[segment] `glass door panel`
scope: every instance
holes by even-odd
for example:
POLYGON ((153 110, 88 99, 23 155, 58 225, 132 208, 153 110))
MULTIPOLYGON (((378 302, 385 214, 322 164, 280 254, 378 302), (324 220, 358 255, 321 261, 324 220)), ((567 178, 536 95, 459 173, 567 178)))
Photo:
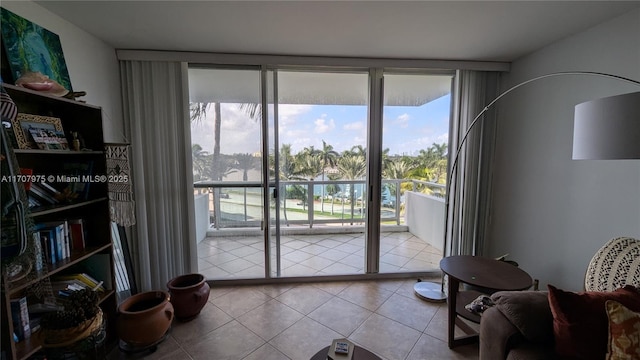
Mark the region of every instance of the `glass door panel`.
POLYGON ((385 73, 384 77, 381 193, 380 246, 380 273, 423 271, 438 269, 442 253, 444 234, 444 200, 443 195, 446 181, 448 133, 449 129, 452 74, 441 75, 385 73))
MULTIPOLYGON (((279 237, 271 236, 272 245, 279 238, 280 277, 349 274, 361 274, 364 270, 364 234, 366 196, 363 192, 366 180, 366 160, 368 109, 368 73, 277 70, 274 77, 275 113, 274 130, 275 143, 274 153, 278 158, 279 210, 279 237)), ((272 274, 277 273, 273 268, 277 261, 272 259, 272 274)))
POLYGON ((189 68, 189 81, 192 149, 194 183, 198 196, 207 196, 206 206, 196 206, 196 217, 207 219, 207 237, 198 245, 199 271, 209 279, 234 279, 264 277, 264 243, 263 208, 262 125, 260 107, 260 69, 248 69, 189 68))

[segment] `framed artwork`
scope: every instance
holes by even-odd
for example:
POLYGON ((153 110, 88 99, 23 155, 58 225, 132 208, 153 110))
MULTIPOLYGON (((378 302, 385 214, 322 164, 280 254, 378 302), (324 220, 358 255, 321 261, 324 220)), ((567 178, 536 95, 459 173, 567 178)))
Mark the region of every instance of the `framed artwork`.
POLYGON ((59 36, 6 9, 0 8, 2 25, 1 30, 2 41, 6 54, 7 60, 14 82, 28 72, 39 72, 60 84, 67 90, 72 91, 71 84, 59 36))
POLYGON ((20 113, 12 123, 17 144, 20 149, 62 150, 69 150, 68 141, 64 133, 60 118, 20 113))

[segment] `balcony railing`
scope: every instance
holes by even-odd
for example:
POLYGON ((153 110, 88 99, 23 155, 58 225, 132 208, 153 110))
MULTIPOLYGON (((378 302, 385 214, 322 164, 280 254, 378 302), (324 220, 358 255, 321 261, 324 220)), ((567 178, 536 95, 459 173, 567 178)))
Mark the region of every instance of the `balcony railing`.
MULTIPOLYGON (((280 213, 280 222, 285 226, 302 226, 311 228, 315 225, 361 226, 365 220, 367 197, 365 180, 327 180, 325 181, 280 181, 279 203, 272 199, 269 205, 275 213, 276 207, 280 213)), ((205 201, 202 196, 206 197, 208 216, 208 226, 215 229, 240 227, 247 228, 263 226, 263 205, 262 186, 260 182, 240 182, 218 181, 216 182, 198 182, 194 184, 196 194, 200 196, 200 204, 205 201)), ((442 198, 445 190, 445 185, 410 179, 386 179, 382 181, 381 208, 381 224, 386 225, 402 225, 405 221, 405 191, 429 194, 435 198, 442 198)), ((202 204, 199 209, 205 209, 202 204)))

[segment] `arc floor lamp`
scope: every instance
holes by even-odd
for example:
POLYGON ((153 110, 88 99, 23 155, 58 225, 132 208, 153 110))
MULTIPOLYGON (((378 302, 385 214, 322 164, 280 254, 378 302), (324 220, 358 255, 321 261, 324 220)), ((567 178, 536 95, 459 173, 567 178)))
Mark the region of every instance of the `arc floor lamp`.
MULTIPOLYGON (((574 120, 573 151, 572 159, 576 160, 581 159, 640 159, 640 91, 588 101, 575 106, 574 120)), ((451 186, 453 179, 456 174, 458 159, 469 135, 476 125, 484 119, 483 115, 497 102, 505 96, 515 90, 530 83, 551 77, 575 75, 580 76, 595 76, 615 79, 634 84, 640 87, 640 81, 606 73, 582 71, 568 71, 551 73, 532 78, 517 84, 503 92, 485 106, 469 125, 461 139, 452 159, 449 176, 446 185, 445 212, 445 229, 443 257, 447 257, 449 200, 456 196, 454 187, 454 193, 450 194, 451 186)), ((447 296, 444 290, 444 280, 440 283, 430 282, 419 282, 415 284, 414 289, 416 295, 428 301, 441 302, 446 300, 447 296)))

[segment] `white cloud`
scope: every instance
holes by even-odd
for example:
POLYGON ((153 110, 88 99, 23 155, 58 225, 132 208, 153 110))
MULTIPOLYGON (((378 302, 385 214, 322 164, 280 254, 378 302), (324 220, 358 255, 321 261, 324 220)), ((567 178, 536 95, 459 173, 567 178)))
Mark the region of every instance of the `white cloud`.
POLYGON ((332 119, 328 120, 328 121, 324 118, 319 118, 314 121, 315 126, 314 131, 314 132, 319 134, 326 133, 334 129, 335 127, 335 121, 332 119))
POLYGON ((406 128, 408 127, 410 118, 411 118, 409 114, 405 113, 396 118, 393 122, 393 124, 400 127, 401 128, 406 128))
POLYGON ((344 131, 345 130, 354 131, 360 131, 364 129, 365 127, 365 125, 363 121, 358 121, 356 122, 348 123, 343 126, 344 131))

